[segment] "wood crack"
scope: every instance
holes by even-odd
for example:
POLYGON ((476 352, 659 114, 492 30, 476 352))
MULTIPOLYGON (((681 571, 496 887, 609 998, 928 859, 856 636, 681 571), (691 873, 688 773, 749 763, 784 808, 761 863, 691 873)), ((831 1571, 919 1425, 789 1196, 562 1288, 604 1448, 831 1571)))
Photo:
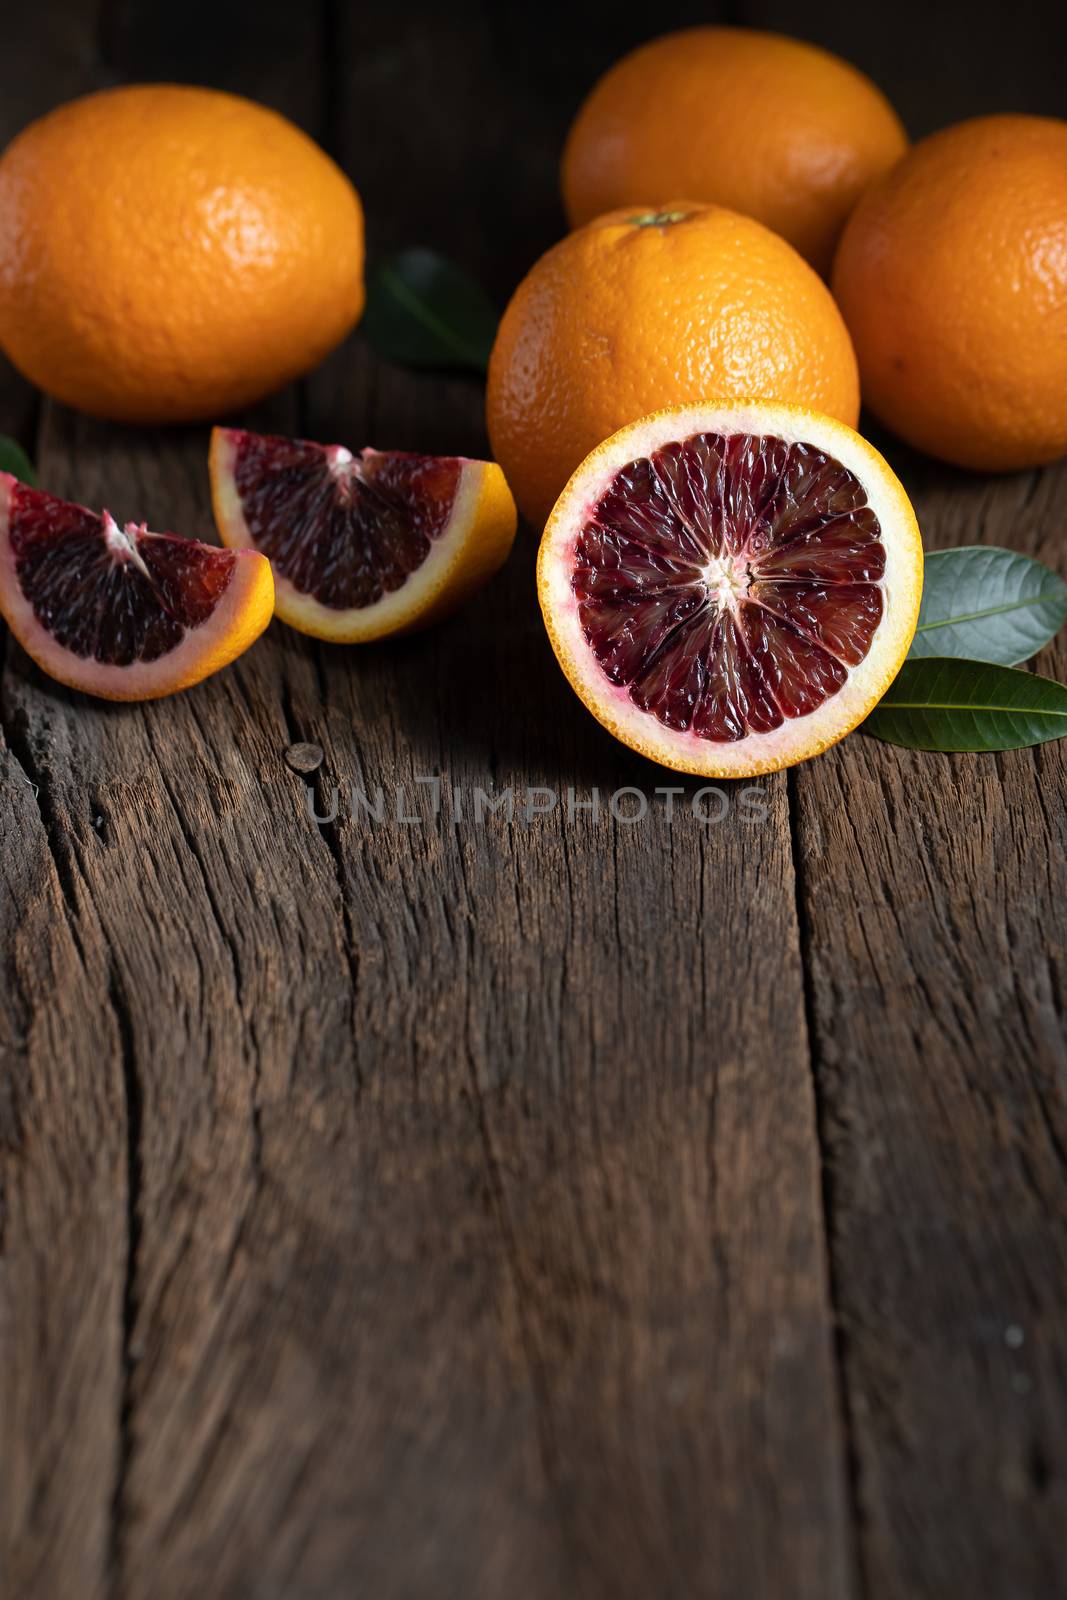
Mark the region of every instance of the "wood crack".
MULTIPOLYGON (((249 1103, 251 1192, 229 1250, 223 1275, 228 1282, 238 1254, 246 1240, 248 1228, 264 1186, 263 1140, 261 1106, 262 1054, 254 1019, 248 1012, 246 988, 238 945, 226 924, 208 865, 205 861, 194 832, 187 823, 175 789, 168 776, 163 752, 159 752, 159 770, 162 787, 169 801, 182 839, 199 872, 206 900, 221 942, 229 957, 235 996, 248 1042, 247 1058, 250 1065, 249 1103)), ((201 982, 206 983, 202 958, 194 942, 193 949, 200 971, 201 982)), ((149 742, 157 749, 154 736, 149 724, 149 742)))
POLYGON ((786 795, 795 891, 795 907, 803 990, 803 1003, 811 1076, 819 1170, 824 1260, 830 1305, 833 1364, 837 1392, 840 1431, 843 1441, 852 1582, 860 1597, 872 1593, 864 1562, 863 1513, 860 1458, 854 1429, 847 1374, 847 1334, 841 1316, 834 1247, 836 1194, 829 1136, 830 1108, 823 1079, 823 1067, 818 1050, 811 922, 807 906, 807 885, 799 823, 799 797, 795 768, 786 771, 786 795))
MULTIPOLYGON (((521 1260, 521 1253, 501 1166, 495 1146, 473 1046, 470 1010, 468 1006, 465 1057, 470 1094, 484 1156, 487 1180, 505 1261, 514 1286, 519 1339, 530 1384, 538 1450, 547 1490, 559 1507, 561 1530, 566 1540, 570 1534, 565 1502, 558 1474, 559 1449, 556 1437, 548 1375, 537 1349, 529 1312, 529 1293, 521 1260)), ((456 832, 454 838, 465 901, 465 953, 468 967, 474 958, 474 908, 462 840, 456 832)))
MULTIPOLYGON (((355 1020, 359 977, 359 962, 358 947, 346 885, 347 875, 339 824, 340 812, 333 816, 335 795, 327 794, 325 763, 313 776, 304 789, 314 795, 316 816, 330 820, 312 822, 330 855, 339 896, 342 945, 350 977, 348 996, 349 1032, 355 1046, 355 1020)), ((287 740, 290 745, 307 742, 308 736, 301 728, 294 712, 290 684, 285 682, 280 696, 287 740)), ((364 1087, 358 1052, 353 1048, 354 1100, 357 1105, 364 1087)), ((313 654, 317 670, 321 676, 321 662, 317 649, 313 654)))
POLYGON ((33 795, 40 818, 44 839, 52 859, 66 918, 74 944, 84 966, 86 959, 78 927, 78 917, 73 860, 63 822, 49 794, 46 774, 38 769, 30 743, 28 717, 24 710, 19 709, 12 715, 8 708, 5 683, 0 680, 0 735, 10 755, 18 766, 27 785, 33 795))
POLYGON ((706 1106, 707 1115, 706 1152, 708 1179, 708 1194, 711 1228, 710 1246, 720 1287, 723 1343, 729 1339, 731 1318, 730 1294, 731 1278, 729 1255, 725 1247, 721 1210, 718 1157, 715 1145, 719 1108, 721 1062, 715 1062, 711 1071, 706 1106))
POLYGON ((530 1294, 521 1263, 521 1254, 499 1159, 496 1152, 484 1095, 478 1079, 477 1065, 469 1041, 466 1056, 472 1102, 482 1146, 493 1210, 506 1262, 514 1287, 519 1340, 530 1383, 535 1435, 547 1493, 555 1504, 563 1547, 577 1566, 567 1494, 559 1472, 560 1452, 556 1434, 548 1371, 538 1352, 530 1315, 530 1294))
POLYGON ((137 1070, 130 1006, 116 966, 112 960, 108 996, 119 1028, 122 1076, 125 1093, 126 1119, 126 1178, 127 1247, 122 1300, 122 1368, 117 1460, 111 1508, 109 1558, 110 1590, 113 1600, 118 1600, 121 1591, 126 1513, 125 1501, 133 1450, 134 1371, 140 1356, 133 1339, 139 1311, 137 1292, 141 1227, 143 1097, 137 1070))
MULTIPOLYGON (((114 950, 98 923, 106 964, 106 999, 115 1020, 125 1109, 126 1231, 118 1349, 116 1444, 112 1488, 106 1511, 104 1570, 102 1576, 110 1594, 117 1600, 120 1582, 125 1492, 132 1450, 133 1371, 137 1358, 132 1339, 138 1311, 136 1288, 140 1234, 140 1209, 142 1166, 141 1125, 142 1096, 136 1070, 130 1009, 121 983, 114 950)), ((0 739, 34 797, 44 842, 51 859, 65 924, 86 977, 93 969, 100 977, 100 968, 88 958, 81 934, 77 859, 64 815, 51 797, 48 772, 39 767, 32 748, 28 715, 22 707, 11 709, 6 678, 0 676, 0 739)), ((35 1491, 35 1505, 45 1500, 47 1479, 42 1475, 35 1491)), ((37 1513, 32 1508, 28 1520, 31 1526, 37 1513)))

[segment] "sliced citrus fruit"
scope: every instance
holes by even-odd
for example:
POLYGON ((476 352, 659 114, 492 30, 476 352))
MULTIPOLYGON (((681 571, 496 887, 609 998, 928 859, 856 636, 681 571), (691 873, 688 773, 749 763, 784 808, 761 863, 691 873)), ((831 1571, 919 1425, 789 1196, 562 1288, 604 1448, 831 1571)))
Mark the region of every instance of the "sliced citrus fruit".
POLYGON ((236 553, 131 524, 121 529, 106 510, 100 515, 25 484, 0 471, 0 610, 19 643, 47 674, 70 687, 117 701, 157 698, 191 686, 232 661, 256 639, 272 618, 274 586, 269 563, 256 553, 236 553))
POLYGON ((424 625, 456 609, 500 567, 510 551, 516 528, 516 508, 500 467, 491 462, 366 449, 356 454, 346 448, 216 427, 212 437, 210 464, 216 521, 223 542, 231 548, 253 547, 270 558, 275 573, 277 615, 299 631, 333 642, 365 642, 424 625))
POLYGON ((749 400, 657 412, 613 435, 590 454, 569 481, 545 528, 538 559, 538 592, 553 648, 573 687, 595 717, 623 742, 668 767, 693 774, 730 777, 773 771, 820 753, 855 728, 878 702, 906 657, 919 614, 923 564, 921 537, 906 493, 882 457, 847 425, 801 408, 749 400))

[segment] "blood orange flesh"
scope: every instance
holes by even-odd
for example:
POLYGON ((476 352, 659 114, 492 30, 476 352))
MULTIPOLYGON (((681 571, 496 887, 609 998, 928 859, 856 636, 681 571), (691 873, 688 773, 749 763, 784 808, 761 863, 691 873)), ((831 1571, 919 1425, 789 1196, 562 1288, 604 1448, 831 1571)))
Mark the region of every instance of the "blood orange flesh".
POLYGON ((107 511, 98 514, 0 474, 0 607, 21 644, 51 675, 73 686, 116 699, 152 698, 199 681, 247 647, 269 621, 273 603, 273 587, 267 562, 171 535, 149 532, 143 524, 120 527, 107 511))
POLYGON ((305 441, 243 433, 237 436, 233 474, 253 543, 294 586, 333 610, 367 607, 399 588, 424 561, 447 524, 459 479, 459 460, 368 449, 355 454, 340 446, 324 446, 305 441))
POLYGON ((668 726, 719 742, 779 727, 785 719, 807 715, 844 685, 848 669, 863 661, 882 615, 885 560, 878 521, 856 476, 832 457, 808 445, 770 437, 701 433, 666 446, 623 467, 596 503, 578 538, 572 583, 586 639, 611 682, 626 688, 634 704, 668 726))
POLYGON ((212 439, 211 466, 216 519, 223 542, 232 547, 252 546, 271 559, 278 587, 278 615, 294 626, 321 638, 352 641, 374 638, 420 624, 452 608, 503 562, 515 533, 515 507, 498 466, 469 459, 346 447, 217 428, 212 439))
POLYGON ((754 401, 653 414, 606 440, 576 472, 552 514, 541 543, 538 577, 541 604, 556 653, 573 685, 595 715, 624 741, 679 770, 726 775, 772 770, 824 749, 863 719, 896 674, 914 631, 921 591, 922 554, 917 525, 902 488, 877 452, 845 425, 802 409, 754 401))

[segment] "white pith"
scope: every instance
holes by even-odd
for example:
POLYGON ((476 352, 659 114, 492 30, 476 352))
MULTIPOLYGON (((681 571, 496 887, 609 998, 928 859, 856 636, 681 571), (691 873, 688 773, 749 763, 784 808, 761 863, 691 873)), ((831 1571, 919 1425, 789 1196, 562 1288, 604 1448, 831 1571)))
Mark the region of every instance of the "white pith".
MULTIPOLYGON (((753 401, 719 405, 712 401, 705 405, 657 413, 611 437, 577 470, 560 497, 544 530, 538 562, 542 607, 554 649, 575 690, 598 719, 627 745, 676 770, 717 776, 746 775, 775 770, 823 750, 850 731, 873 708, 894 678, 915 629, 921 595, 921 538, 907 497, 891 470, 875 450, 844 424, 798 408, 753 401), (807 716, 788 718, 771 732, 750 734, 734 743, 711 741, 693 732, 672 730, 633 704, 627 688, 611 683, 582 632, 577 599, 571 586, 577 537, 601 495, 622 467, 669 444, 702 432, 772 436, 793 443, 807 443, 825 451, 856 475, 880 524, 887 565, 880 583, 884 611, 863 662, 850 670, 842 687, 807 716)), ((733 610, 744 581, 736 560, 710 561, 703 575, 713 599, 733 610)))
POLYGON ((132 563, 146 578, 150 577, 148 570, 138 550, 136 541, 138 534, 147 532, 147 526, 128 523, 125 529, 119 527, 107 509, 101 513, 105 542, 109 552, 118 565, 132 563))
POLYGON ((737 612, 739 600, 749 589, 750 577, 747 561, 741 557, 731 556, 711 559, 700 572, 701 580, 711 599, 722 609, 737 612))

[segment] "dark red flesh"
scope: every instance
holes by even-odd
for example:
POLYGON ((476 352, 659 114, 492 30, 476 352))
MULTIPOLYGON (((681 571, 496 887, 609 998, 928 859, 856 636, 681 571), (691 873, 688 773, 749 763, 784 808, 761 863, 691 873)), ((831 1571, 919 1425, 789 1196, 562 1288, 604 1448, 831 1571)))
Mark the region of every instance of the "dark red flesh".
POLYGON ((838 691, 867 653, 884 609, 880 581, 886 568, 880 526, 858 479, 837 460, 813 447, 766 436, 698 434, 631 463, 617 474, 577 536, 573 585, 585 638, 611 683, 626 688, 632 702, 670 728, 721 743, 772 730, 788 719, 807 715, 838 691))
POLYGON ((187 631, 209 619, 231 580, 237 558, 233 553, 167 534, 155 534, 129 524, 125 531, 139 559, 116 553, 107 545, 105 517, 21 484, 12 491, 8 531, 18 583, 42 628, 59 644, 80 657, 119 667, 155 661, 179 645, 187 631))
POLYGON ((239 433, 236 444, 235 479, 245 521, 257 549, 268 556, 276 572, 300 591, 336 611, 368 607, 402 586, 428 556, 433 542, 445 530, 452 508, 462 466, 458 459, 366 450, 335 469, 336 452, 312 442, 239 433))

